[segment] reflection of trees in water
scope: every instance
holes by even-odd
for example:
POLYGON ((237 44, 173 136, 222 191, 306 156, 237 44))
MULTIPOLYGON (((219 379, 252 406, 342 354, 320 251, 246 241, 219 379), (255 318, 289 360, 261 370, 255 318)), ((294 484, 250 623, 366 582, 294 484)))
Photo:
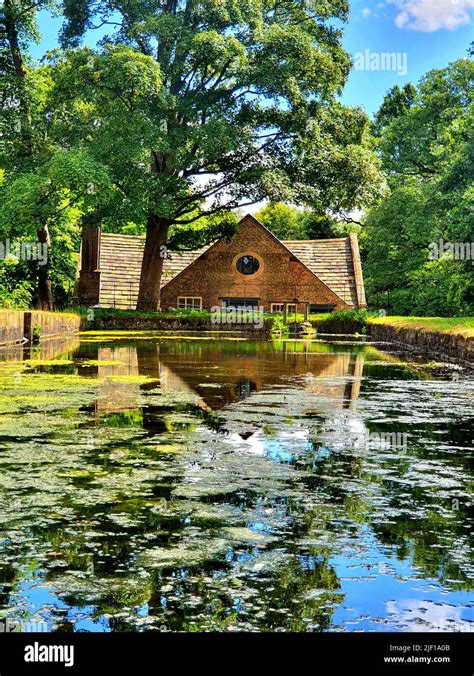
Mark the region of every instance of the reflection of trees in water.
POLYGON ((431 577, 439 580, 441 584, 448 584, 452 590, 474 590, 474 579, 466 574, 463 569, 464 565, 469 564, 469 543, 466 531, 466 521, 462 516, 456 519, 454 524, 452 519, 440 517, 438 513, 432 511, 422 518, 396 517, 393 524, 375 524, 374 531, 380 542, 386 545, 395 545, 397 557, 401 560, 411 557, 414 565, 422 571, 424 576, 431 577), (465 555, 460 551, 465 547, 465 555))
POLYGON ((11 593, 17 585, 20 577, 18 568, 13 567, 12 565, 5 564, 0 567, 0 608, 6 608, 9 603, 11 593))
MULTIPOLYGON (((284 525, 282 534, 263 547, 229 544, 225 553, 214 556, 211 549, 207 561, 158 569, 146 569, 138 562, 149 546, 171 547, 183 538, 187 527, 201 529, 202 533, 218 536, 220 528, 227 525, 226 520, 194 518, 190 507, 173 498, 173 486, 169 484, 164 492, 169 503, 164 507, 159 489, 151 499, 141 497, 142 482, 138 480, 127 500, 84 508, 78 495, 74 503, 74 514, 63 524, 33 528, 31 534, 41 545, 40 550, 53 552, 40 558, 41 567, 48 569, 43 585, 57 591, 65 604, 78 608, 94 606, 93 617, 109 616, 109 627, 115 631, 133 631, 140 628, 136 609, 146 604, 155 627, 164 625, 171 630, 209 630, 245 627, 263 631, 279 629, 288 631, 323 630, 330 628, 334 607, 342 601, 339 582, 335 570, 329 563, 333 550, 330 546, 320 547, 303 545, 316 532, 332 533, 335 547, 337 543, 333 522, 341 515, 355 523, 368 523, 373 513, 369 493, 347 491, 348 483, 359 479, 367 486, 376 480, 365 465, 365 459, 353 455, 334 454, 320 460, 313 474, 306 477, 305 486, 319 501, 311 507, 296 498, 268 500, 255 493, 242 494, 234 506, 242 505, 247 512, 264 508, 277 510, 284 525), (112 524, 107 515, 128 515, 130 525, 112 524), (70 521, 80 524, 74 530, 67 526, 70 521)), ((450 520, 429 518, 425 521, 412 521, 402 515, 383 525, 375 524, 372 528, 382 543, 399 545, 398 556, 413 555, 415 564, 434 577, 462 579, 446 552, 432 547, 448 535, 452 542, 461 534, 461 527, 450 520)), ((59 610, 49 609, 62 631, 72 627, 59 610)), ((13 568, 9 568, 9 580, 15 579, 13 568)), ((210 495, 208 504, 217 504, 210 495)), ((470 588, 467 582, 459 588, 470 588)))
MULTIPOLYGON (((132 385, 147 404, 140 409, 96 411, 97 417, 77 427, 78 437, 87 424, 103 434, 100 444, 84 451, 79 442, 66 454, 45 437, 44 445, 51 457, 42 465, 35 465, 34 448, 30 453, 37 491, 48 495, 48 500, 23 512, 24 524, 16 524, 14 559, 34 561, 30 569, 7 563, 1 604, 6 608, 24 580, 31 579, 35 567, 46 572, 42 583, 73 608, 93 609, 93 617, 108 616, 112 630, 135 630, 141 626, 138 609, 146 605, 154 628, 164 625, 173 630, 248 628, 295 631, 329 629, 335 606, 342 601, 339 579, 330 562, 339 541, 338 520, 345 519, 353 533, 359 524, 368 524, 382 544, 396 544, 399 557, 413 556, 414 563, 433 577, 457 579, 460 590, 470 588, 452 554, 457 542, 463 541, 469 510, 461 500, 459 514, 443 514, 429 508, 437 496, 415 483, 402 485, 381 476, 378 470, 389 468, 396 479, 406 471, 404 461, 377 456, 361 456, 349 451, 299 456, 297 465, 281 478, 279 464, 269 459, 266 491, 254 476, 246 477, 246 490, 232 484, 234 465, 225 468, 226 455, 218 440, 212 449, 203 437, 194 449, 186 446, 199 425, 216 431, 225 428, 226 410, 217 413, 204 405, 163 402, 155 395, 157 374, 163 373, 163 355, 154 343, 130 347, 127 367, 152 378, 151 384, 132 385), (192 480, 187 470, 205 455, 209 474, 228 473, 228 495, 214 493, 211 479, 203 493, 180 499, 175 491, 192 480), (244 531, 255 522, 262 526, 262 539, 250 544, 243 534, 228 534, 228 527, 244 531), (174 555, 174 563, 146 564, 143 560, 152 548, 174 555), (395 512, 383 524, 372 521, 377 507, 373 496, 381 496, 385 502, 381 509, 395 512), (171 420, 170 414, 188 415, 189 421, 171 420), (203 506, 213 508, 213 516, 201 516, 203 506), (53 488, 50 483, 51 468, 58 467, 53 488), (325 545, 310 544, 323 534, 325 545), (194 552, 197 542, 203 543, 200 552, 194 552), (32 547, 38 559, 31 560, 32 547), (423 516, 414 518, 416 508, 423 516)), ((312 355, 286 354, 275 369, 275 352, 262 361, 256 358, 264 348, 243 349, 247 365, 252 358, 254 371, 247 374, 238 362, 234 381, 224 369, 221 381, 230 382, 231 402, 242 399, 267 382, 277 382, 289 363, 297 377, 307 369, 312 355)), ((352 355, 339 358, 323 354, 321 374, 334 378, 330 385, 316 377, 309 385, 312 395, 327 394, 333 408, 345 409, 357 399, 361 360, 352 355)), ((210 357, 202 345, 168 347, 168 365, 194 358, 210 357)), ((459 453, 442 460, 450 467, 468 467, 467 455, 459 453)), ((24 478, 20 469, 10 471, 13 488, 22 496, 24 478)), ((72 628, 60 609, 47 608, 63 631, 72 628)), ((414 448, 410 463, 427 457, 426 447, 414 448)), ((98 359, 97 345, 82 352, 86 359, 98 359)), ((229 354, 240 354, 241 343, 228 345, 229 354)), ((88 376, 99 374, 98 365, 86 367, 88 376)), ((202 381, 200 374, 190 377, 191 384, 202 381)), ((323 422, 327 412, 318 408, 317 413, 323 422)), ((265 418, 257 405, 255 415, 265 418)))
POLYGON ((305 556, 293 555, 269 572, 256 574, 251 572, 244 575, 238 561, 246 558, 259 560, 251 550, 228 551, 227 558, 231 561, 226 568, 222 568, 220 562, 214 562, 208 568, 171 570, 158 574, 155 579, 155 592, 150 601, 150 610, 172 631, 207 631, 236 628, 251 630, 268 631, 282 630, 287 631, 323 631, 331 626, 334 607, 343 600, 337 576, 324 554, 312 552, 305 556), (172 587, 172 592, 161 592, 162 587, 172 587), (208 583, 211 576, 215 582, 208 583))
MULTIPOLYGON (((314 464, 314 474, 307 483, 309 489, 319 492, 330 504, 342 506, 346 518, 360 524, 368 524, 380 543, 395 548, 395 554, 399 560, 411 559, 411 564, 422 570, 424 576, 436 579, 456 590, 471 590, 474 586, 474 580, 465 572, 470 566, 470 548, 468 532, 468 525, 473 520, 473 508, 466 497, 453 505, 450 498, 439 498, 435 480, 432 486, 420 485, 415 480, 400 482, 410 466, 422 461, 428 456, 426 448, 412 443, 409 454, 403 454, 399 457, 373 458, 379 451, 369 450, 363 455, 352 454, 349 449, 338 452, 331 451, 314 464), (381 476, 379 470, 382 461, 386 470, 390 469, 390 475, 381 476), (381 519, 381 510, 390 512, 390 518, 381 519), (377 500, 381 495, 384 499, 382 508, 377 506, 377 500)), ((449 456, 443 455, 444 470, 447 462, 453 466, 461 466, 468 476, 469 470, 469 458, 457 455, 449 456)), ((387 431, 379 426, 371 425, 370 431, 387 431)), ((320 445, 315 441, 313 445, 316 454, 320 445)))
POLYGON ((331 552, 329 547, 305 546, 288 534, 296 531, 302 539, 309 536, 315 525, 321 527, 321 519, 330 515, 318 509, 304 511, 297 501, 282 499, 271 500, 257 496, 252 507, 276 508, 285 513, 287 522, 282 534, 263 547, 239 545, 229 546, 226 551, 225 558, 211 559, 201 566, 164 569, 156 573, 154 585, 155 592, 150 600, 150 609, 171 631, 204 631, 220 629, 241 629, 265 631, 290 631, 325 630, 331 626, 334 609, 343 599, 337 574, 329 562, 331 552))
MULTIPOLYGON (((113 630, 136 630, 139 626, 137 609, 147 603, 155 626, 165 625, 172 630, 189 629, 215 629, 244 624, 262 630, 281 628, 288 630, 321 629, 331 626, 332 606, 340 600, 339 585, 335 572, 328 563, 329 551, 312 547, 301 547, 299 540, 309 536, 315 524, 320 527, 324 516, 321 510, 307 510, 295 499, 265 499, 256 491, 242 492, 235 500, 235 508, 242 508, 242 529, 254 513, 253 521, 259 519, 263 508, 274 510, 277 521, 285 524, 282 533, 269 543, 248 546, 231 538, 225 548, 214 551, 212 543, 226 537, 222 530, 230 525, 225 512, 220 517, 219 504, 222 496, 206 495, 206 504, 216 508, 216 517, 204 517, 194 514, 195 501, 176 499, 173 495, 174 485, 184 480, 170 457, 168 472, 149 490, 147 478, 138 475, 127 484, 127 495, 120 498, 115 490, 101 492, 101 503, 83 499, 92 486, 85 479, 87 464, 79 463, 82 480, 68 490, 69 477, 58 478, 57 495, 69 496, 54 508, 60 512, 66 507, 68 518, 55 514, 52 524, 46 513, 18 539, 15 549, 15 559, 31 550, 32 543, 38 553, 35 564, 46 573, 41 585, 50 589, 71 607, 77 609, 93 607, 93 616, 99 618, 106 615, 113 630), (142 565, 141 558, 152 546, 172 551, 178 545, 191 554, 194 540, 186 540, 188 529, 197 529, 204 540, 209 537, 210 546, 203 559, 183 565, 177 560, 176 565, 154 569, 142 565), (258 568, 261 562, 269 569, 262 577, 258 568)), ((107 472, 123 472, 127 467, 118 467, 113 454, 127 448, 118 442, 92 452, 91 456, 107 457, 107 472)), ((153 450, 145 445, 130 449, 127 459, 130 467, 137 463, 141 465, 153 458, 153 450)), ((48 619, 65 631, 72 627, 61 609, 48 606, 48 619)), ((17 589, 23 580, 17 570, 17 589)))
MULTIPOLYGON (((317 631, 331 626, 332 606, 341 601, 336 573, 328 563, 329 553, 310 548, 305 554, 293 552, 262 578, 244 564, 254 561, 258 565, 262 551, 255 548, 229 547, 225 557, 211 558, 202 565, 146 571, 134 567, 133 563, 141 552, 136 536, 149 534, 151 527, 168 534, 162 541, 163 546, 176 539, 183 528, 183 519, 161 517, 150 521, 149 514, 147 524, 116 535, 101 533, 99 554, 91 550, 84 533, 72 534, 59 527, 35 533, 44 543, 61 553, 61 561, 55 567, 55 558, 43 561, 42 565, 49 569, 42 584, 58 593, 64 603, 78 609, 94 605, 94 618, 109 616, 110 628, 115 631, 133 631, 139 628, 136 610, 147 603, 155 626, 165 625, 171 631, 224 629, 233 624, 266 630, 283 629, 289 631, 303 631, 310 625, 317 631), (64 563, 72 577, 64 574, 64 563)), ((68 630, 68 621, 59 608, 49 608, 50 621, 57 623, 57 630, 68 630)), ((285 547, 285 541, 277 541, 273 547, 285 547)), ((134 515, 138 525, 141 520, 139 512, 134 515)))

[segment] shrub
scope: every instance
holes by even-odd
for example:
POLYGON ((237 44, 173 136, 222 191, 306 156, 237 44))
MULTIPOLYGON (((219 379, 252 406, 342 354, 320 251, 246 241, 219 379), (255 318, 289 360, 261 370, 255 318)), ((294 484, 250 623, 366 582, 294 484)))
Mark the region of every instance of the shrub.
POLYGON ((320 320, 316 320, 312 322, 313 326, 319 331, 325 333, 345 333, 349 334, 360 333, 365 333, 367 324, 368 314, 366 310, 348 310, 337 310, 330 315, 320 320))
POLYGON ((19 281, 13 277, 8 265, 0 263, 0 307, 18 309, 24 309, 30 306, 32 299, 32 284, 28 281, 19 281))

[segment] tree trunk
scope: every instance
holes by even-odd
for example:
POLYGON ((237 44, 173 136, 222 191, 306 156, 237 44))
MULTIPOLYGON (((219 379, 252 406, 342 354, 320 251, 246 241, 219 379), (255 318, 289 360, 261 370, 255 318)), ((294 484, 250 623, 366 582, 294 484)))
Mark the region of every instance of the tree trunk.
MULTIPOLYGON (((15 0, 4 0, 4 25, 18 87, 18 91, 20 118, 21 150, 20 155, 29 166, 34 166, 35 152, 33 137, 33 129, 29 98, 26 83, 27 74, 20 43, 19 19, 15 5, 15 0)), ((52 311, 53 306, 51 281, 49 275, 49 264, 47 263, 43 266, 38 266, 38 309, 52 311)), ((44 227, 37 230, 38 241, 49 246, 50 242, 48 227, 44 227)))
POLYGON ((38 301, 37 305, 39 310, 44 311, 52 311, 53 309, 52 289, 51 285, 51 281, 47 273, 43 274, 40 270, 38 281, 38 301))
POLYGON ((137 310, 156 311, 160 308, 160 286, 163 268, 164 259, 166 255, 166 246, 169 228, 171 224, 169 220, 150 215, 147 222, 146 239, 142 265, 137 310))
POLYGON ((16 15, 15 4, 15 0, 4 0, 4 22, 5 32, 8 42, 18 88, 19 107, 21 128, 19 131, 21 135, 21 142, 24 159, 32 159, 34 150, 33 149, 32 120, 26 84, 26 70, 20 44, 19 32, 16 15))
MULTIPOLYGON (((53 304, 51 280, 49 274, 49 264, 47 261, 45 265, 38 265, 38 300, 37 305, 39 310, 46 311, 53 311, 53 304)), ((48 227, 46 226, 37 230, 37 234, 39 243, 49 245, 50 243, 48 227)))

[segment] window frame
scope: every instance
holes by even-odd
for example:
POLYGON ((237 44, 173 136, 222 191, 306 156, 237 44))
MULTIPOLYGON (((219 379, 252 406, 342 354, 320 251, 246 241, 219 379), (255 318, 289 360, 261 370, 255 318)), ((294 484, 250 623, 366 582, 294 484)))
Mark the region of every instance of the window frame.
POLYGON ((254 280, 260 278, 264 274, 265 268, 265 262, 263 258, 260 254, 255 251, 251 250, 244 250, 234 256, 232 260, 232 269, 233 273, 238 277, 239 281, 246 280, 254 280), (245 274, 239 271, 237 265, 238 261, 246 256, 254 258, 258 263, 259 267, 256 271, 251 274, 245 274))
POLYGON ((202 310, 202 297, 194 296, 177 296, 177 310, 202 310), (195 307, 195 301, 199 301, 199 307, 195 307), (192 305, 188 307, 188 301, 192 301, 192 305), (184 301, 184 305, 180 305, 180 301, 184 301))
MULTIPOLYGON (((260 263, 259 259, 255 256, 251 254, 242 254, 237 260, 235 264, 238 273, 246 277, 250 277, 257 274, 260 269, 260 263), (252 268, 256 265, 256 269, 253 269, 249 272, 246 272, 240 269, 238 265, 246 259, 252 262, 252 268)), ((244 263, 245 266, 249 263, 244 263)))

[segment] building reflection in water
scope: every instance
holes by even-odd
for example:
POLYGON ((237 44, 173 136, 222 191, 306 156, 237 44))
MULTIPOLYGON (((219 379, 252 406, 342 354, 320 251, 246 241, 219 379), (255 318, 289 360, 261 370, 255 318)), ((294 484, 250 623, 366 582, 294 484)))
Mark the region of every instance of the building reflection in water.
MULTIPOLYGON (((293 342, 277 346, 269 344, 250 344, 254 349, 245 354, 222 351, 222 345, 197 346, 190 342, 177 344, 173 341, 164 341, 160 343, 146 343, 142 345, 116 346, 87 346, 87 359, 95 363, 83 375, 95 375, 106 382, 108 378, 120 376, 146 376, 151 382, 143 386, 131 381, 127 386, 129 396, 160 386, 163 392, 179 392, 198 397, 201 404, 215 410, 219 410, 230 404, 247 398, 267 388, 280 385, 289 378, 298 386, 315 395, 320 394, 330 398, 342 408, 351 407, 358 399, 364 362, 363 350, 357 354, 342 352, 322 352, 314 350, 315 344, 298 342, 299 351, 294 351, 293 342), (91 356, 91 347, 96 353, 91 356)), ((118 402, 112 391, 108 392, 111 396, 107 405, 105 396, 98 405, 98 411, 117 407, 122 409, 125 402, 118 402)), ((80 352, 75 354, 76 360, 81 358, 80 352)), ((120 395, 126 391, 120 387, 120 395)))
POLYGON ((436 382, 403 379, 403 365, 365 345, 330 345, 313 341, 258 342, 221 339, 144 340, 111 336, 58 345, 47 343, 39 350, 14 349, 0 355, 0 361, 34 360, 24 366, 35 376, 12 393, 46 386, 50 374, 78 376, 67 389, 66 378, 59 377, 58 390, 80 396, 45 417, 33 398, 29 404, 30 441, 18 440, 17 420, 4 416, 3 467, 6 483, 3 519, 16 538, 3 548, 1 609, 22 609, 18 601, 33 589, 27 605, 62 626, 66 605, 79 630, 89 629, 99 616, 115 630, 142 629, 143 611, 154 629, 164 624, 172 630, 201 629, 222 630, 231 617, 237 629, 325 630, 334 626, 370 630, 418 626, 429 617, 435 627, 438 616, 431 609, 461 608, 456 619, 467 627, 468 599, 460 591, 471 588, 467 535, 470 467, 467 448, 473 429, 465 391, 436 382), (352 433, 397 429, 401 419, 412 436, 409 454, 368 447, 367 451, 349 443, 352 433), (16 563, 30 560, 33 544, 37 571, 16 563), (443 422, 432 422, 434 406, 443 407, 443 422), (460 495, 459 512, 449 508, 451 495, 460 495), (374 598, 380 599, 383 610, 374 609, 374 598), (38 589, 47 590, 42 601, 38 589), (44 371, 44 382, 35 375, 44 371))

